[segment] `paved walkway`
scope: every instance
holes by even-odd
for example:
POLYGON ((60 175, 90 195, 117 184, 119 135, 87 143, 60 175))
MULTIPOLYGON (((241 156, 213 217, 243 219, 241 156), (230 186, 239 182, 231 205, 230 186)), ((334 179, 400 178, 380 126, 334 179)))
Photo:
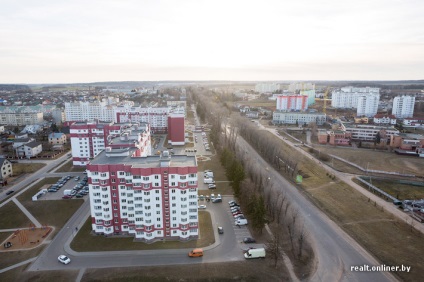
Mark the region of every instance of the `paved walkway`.
POLYGON ((18 201, 16 197, 13 197, 12 200, 21 210, 31 221, 37 228, 41 228, 42 226, 34 216, 18 201))
POLYGON ((4 273, 5 272, 13 269, 24 265, 32 262, 36 260, 38 258, 36 257, 29 259, 21 262, 17 264, 13 265, 3 269, 0 269, 0 273, 4 273))

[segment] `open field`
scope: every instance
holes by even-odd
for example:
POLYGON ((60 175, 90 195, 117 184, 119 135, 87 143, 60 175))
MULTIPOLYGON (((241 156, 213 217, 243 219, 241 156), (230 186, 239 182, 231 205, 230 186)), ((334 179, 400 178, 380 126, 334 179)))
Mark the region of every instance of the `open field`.
POLYGON ((33 173, 44 167, 47 164, 43 163, 13 163, 13 174, 15 177, 25 173, 33 173))
POLYGON ((85 167, 73 166, 72 160, 69 160, 68 162, 61 167, 60 168, 55 171, 57 172, 82 172, 86 170, 85 167))
MULTIPOLYGON (((29 250, 16 251, 0 253, 0 269, 2 269, 15 264, 26 260, 35 257, 43 251, 44 245, 40 245, 42 246, 29 250)), ((14 279, 10 280, 6 280, 2 279, 2 275, 6 274, 4 273, 0 275, 0 281, 19 281, 14 279)))
MULTIPOLYGON (((421 275, 424 270, 424 266, 419 259, 411 259, 420 257, 424 249, 424 236, 415 230, 411 230, 411 226, 396 219, 390 214, 351 187, 337 179, 330 178, 322 167, 313 164, 308 158, 302 157, 299 161, 299 167, 306 176, 302 184, 298 186, 312 202, 322 210, 348 233, 362 245, 380 261, 387 265, 398 265, 402 264, 412 266, 412 273, 396 273, 400 278, 409 281, 416 281, 420 280, 421 275)), ((281 148, 287 152, 292 149, 287 145, 282 143, 281 148)), ((359 161, 363 162, 359 156, 351 156, 359 161)), ((390 166, 386 165, 386 169, 390 166)))
POLYGON ((289 276, 283 271, 274 268, 268 260, 247 260, 240 262, 212 263, 206 264, 193 264, 189 266, 163 266, 153 267, 121 268, 87 270, 81 281, 169 281, 173 282, 182 281, 242 281, 246 282, 267 281, 289 281, 289 276))
POLYGON ((0 216, 0 229, 26 228, 30 226, 31 222, 25 214, 18 208, 14 202, 11 201, 2 207, 0 209, 2 215, 8 215, 6 216, 0 216))
MULTIPOLYGON (((400 183, 396 180, 371 178, 371 180, 365 179, 373 185, 381 189, 387 193, 398 199, 402 201, 405 200, 413 200, 424 199, 424 182, 423 186, 419 186, 408 184, 400 183)), ((367 189, 366 185, 358 181, 357 183, 367 189)))
POLYGON ((424 158, 397 155, 393 153, 371 150, 373 149, 364 149, 344 148, 325 146, 320 146, 316 145, 314 148, 323 152, 341 157, 348 161, 352 162, 364 168, 367 168, 371 170, 379 170, 388 171, 411 174, 424 176, 424 158))
POLYGON ((80 230, 71 244, 72 249, 79 252, 102 251, 133 250, 169 249, 180 249, 200 247, 204 247, 213 244, 215 241, 213 228, 209 212, 201 211, 199 213, 199 219, 200 239, 186 242, 172 241, 158 242, 147 244, 143 242, 134 242, 134 236, 121 238, 115 237, 107 237, 99 235, 92 235, 91 222, 91 218, 89 218, 80 230))

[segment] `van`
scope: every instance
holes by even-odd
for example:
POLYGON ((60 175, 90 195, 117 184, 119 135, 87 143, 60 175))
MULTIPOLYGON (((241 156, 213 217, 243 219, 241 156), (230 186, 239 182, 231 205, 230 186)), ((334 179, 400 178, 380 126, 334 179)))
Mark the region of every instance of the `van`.
POLYGON ((265 258, 266 254, 266 253, 264 248, 257 248, 253 249, 250 249, 245 252, 244 256, 246 259, 261 258, 265 258))
POLYGON ((213 178, 214 176, 213 172, 204 172, 204 177, 213 178))
POLYGON ((246 225, 248 224, 247 219, 243 218, 239 218, 235 220, 235 225, 239 225, 238 226, 242 225, 246 225))
POLYGON ((203 249, 199 248, 196 248, 189 252, 188 256, 191 257, 202 257, 203 255, 203 249))
POLYGON ((204 178, 204 184, 215 184, 215 180, 214 182, 213 178, 204 178))

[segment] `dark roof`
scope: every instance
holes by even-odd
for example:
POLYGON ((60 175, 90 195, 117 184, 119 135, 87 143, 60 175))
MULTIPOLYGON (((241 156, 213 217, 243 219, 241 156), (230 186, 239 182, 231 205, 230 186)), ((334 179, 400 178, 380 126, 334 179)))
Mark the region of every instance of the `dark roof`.
POLYGON ((37 147, 42 144, 41 142, 33 141, 24 145, 32 148, 33 148, 37 147))
POLYGON ((0 158, 0 167, 3 166, 3 165, 6 160, 6 158, 0 158))

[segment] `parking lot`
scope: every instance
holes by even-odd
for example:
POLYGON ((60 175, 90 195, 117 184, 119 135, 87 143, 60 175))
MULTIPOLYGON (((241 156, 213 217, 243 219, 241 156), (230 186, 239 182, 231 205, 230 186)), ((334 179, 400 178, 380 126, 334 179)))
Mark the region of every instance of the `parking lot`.
MULTIPOLYGON (((81 173, 72 173, 65 176, 61 178, 62 179, 66 178, 66 176, 68 176, 69 180, 68 180, 62 184, 64 186, 59 187, 56 191, 50 190, 52 192, 47 192, 39 198, 38 199, 39 201, 46 200, 66 200, 62 198, 64 195, 64 191, 67 190, 71 190, 75 188, 82 180, 85 176, 85 174, 81 173), (76 180, 76 177, 78 177, 78 180, 76 180)), ((41 189, 47 189, 47 190, 51 189, 52 185, 47 185, 41 189)), ((88 198, 88 192, 87 194, 79 198, 84 200, 88 198)), ((75 196, 78 192, 77 191, 72 198, 76 198, 75 196)))

